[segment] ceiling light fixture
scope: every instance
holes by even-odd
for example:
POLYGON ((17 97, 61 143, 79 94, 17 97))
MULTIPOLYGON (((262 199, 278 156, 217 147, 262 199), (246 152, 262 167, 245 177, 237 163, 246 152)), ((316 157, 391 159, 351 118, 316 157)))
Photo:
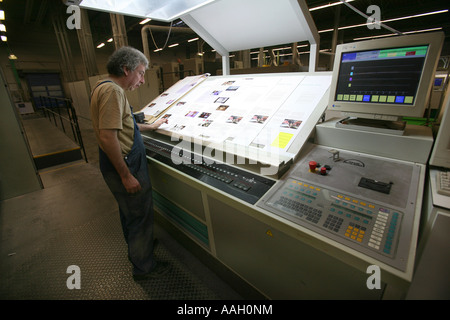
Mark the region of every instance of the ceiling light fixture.
POLYGON ((146 18, 148 19, 145 19, 140 22, 138 23, 142 25, 143 25, 152 20, 150 18, 146 18))
MULTIPOLYGON (((416 18, 437 14, 446 13, 450 10, 446 9, 445 10, 441 10, 413 15, 396 18, 383 20, 380 22, 383 23, 397 21, 402 20, 416 18)), ((339 27, 338 30, 342 30, 359 27, 363 27, 367 25, 367 23, 363 23, 361 24, 351 25, 349 26, 339 27)), ((330 32, 334 30, 335 29, 325 29, 318 32, 321 33, 330 32)))
MULTIPOLYGON (((310 8, 309 11, 313 11, 322 9, 334 6, 343 4, 343 2, 339 1, 338 2, 330 3, 325 5, 317 6, 319 7, 310 8)), ((347 2, 347 3, 355 1, 353 0, 349 0, 345 2, 347 2)))
MULTIPOLYGON (((385 35, 370 36, 366 37, 354 38, 353 40, 355 41, 371 39, 377 38, 381 38, 386 37, 395 36, 395 34, 383 34, 385 35)), ((442 27, 440 27, 436 28, 426 29, 413 31, 403 32, 403 34, 410 34, 427 32, 436 31, 442 30, 442 27)))

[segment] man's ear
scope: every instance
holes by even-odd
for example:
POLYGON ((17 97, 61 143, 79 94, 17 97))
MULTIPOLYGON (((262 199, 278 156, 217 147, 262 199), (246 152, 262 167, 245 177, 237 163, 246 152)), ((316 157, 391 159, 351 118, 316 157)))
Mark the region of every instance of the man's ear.
POLYGON ((126 76, 128 76, 129 72, 130 72, 128 68, 125 66, 122 67, 125 77, 126 76))

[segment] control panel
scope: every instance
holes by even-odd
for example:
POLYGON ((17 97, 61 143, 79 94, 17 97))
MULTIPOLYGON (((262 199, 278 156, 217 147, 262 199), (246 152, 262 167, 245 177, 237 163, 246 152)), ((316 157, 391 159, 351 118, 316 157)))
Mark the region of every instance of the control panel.
POLYGON ((398 229, 403 215, 401 211, 374 203, 363 199, 352 196, 301 180, 289 178, 270 201, 266 203, 288 219, 298 223, 306 222, 331 233, 350 242, 370 249, 393 258, 398 238, 398 229))
POLYGON ((147 156, 157 160, 190 176, 200 181, 249 203, 254 204, 274 185, 276 181, 241 169, 225 163, 220 163, 216 162, 212 159, 206 158, 200 154, 178 148, 163 142, 143 136, 144 143, 146 150, 147 156))
POLYGON ((415 211, 415 206, 420 168, 414 164, 345 151, 332 149, 321 146, 314 146, 291 170, 283 179, 258 202, 258 206, 358 251, 382 261, 401 270, 406 268, 415 211))

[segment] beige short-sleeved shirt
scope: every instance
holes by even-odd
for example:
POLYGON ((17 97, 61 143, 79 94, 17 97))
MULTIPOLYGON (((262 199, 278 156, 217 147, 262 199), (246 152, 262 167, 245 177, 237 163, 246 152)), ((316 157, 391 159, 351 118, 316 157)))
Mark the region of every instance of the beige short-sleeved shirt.
MULTIPOLYGON (((117 129, 119 142, 124 156, 130 152, 133 145, 134 137, 134 122, 130 106, 124 91, 120 86, 113 82, 106 82, 95 88, 91 97, 91 116, 94 129, 98 142, 100 129, 117 129)), ((103 80, 96 83, 96 86, 100 84, 103 80)))

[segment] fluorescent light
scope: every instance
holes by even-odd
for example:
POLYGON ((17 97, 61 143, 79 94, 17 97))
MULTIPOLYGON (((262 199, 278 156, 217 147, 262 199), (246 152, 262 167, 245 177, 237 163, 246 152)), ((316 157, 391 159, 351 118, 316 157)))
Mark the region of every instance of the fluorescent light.
POLYGON ((4 24, 0 24, 0 32, 6 32, 6 26, 4 24))
POLYGON ((138 23, 142 25, 147 23, 148 22, 152 20, 150 18, 146 18, 148 19, 143 20, 140 22, 138 23))
POLYGON ((159 49, 155 49, 154 52, 158 52, 164 50, 161 48, 157 48, 159 49))
POLYGON ((102 43, 98 45, 97 48, 101 48, 106 45, 105 44, 105 43, 102 43))
POLYGON ((179 45, 179 43, 177 43, 167 46, 170 48, 175 47, 179 45))
POLYGON ((2 10, 0 10, 0 20, 5 20, 5 12, 2 10))
POLYGON ((438 27, 436 28, 427 29, 412 31, 404 32, 404 34, 409 34, 418 33, 425 32, 436 31, 444 29, 442 27, 438 27))
POLYGON ((187 41, 190 42, 191 42, 199 40, 198 36, 197 38, 194 38, 187 41))
MULTIPOLYGON (((415 15, 407 16, 396 18, 384 20, 381 21, 381 23, 391 22, 396 21, 421 17, 431 15, 443 13, 446 13, 450 10, 446 9, 442 10, 424 13, 415 15)), ((363 23, 361 24, 351 25, 349 26, 339 27, 338 30, 342 30, 359 27, 367 26, 367 23, 363 23)), ((335 29, 325 29, 318 32, 321 33, 330 32, 334 30, 335 29)))
MULTIPOLYGON (((308 11, 313 11, 326 8, 334 6, 343 4, 343 2, 339 1, 337 1, 339 2, 331 3, 324 5, 308 9, 310 10, 308 11)), ((355 0, 348 0, 345 2, 350 3, 348 2, 352 2, 355 0)))
POLYGON ((111 42, 113 42, 113 38, 111 38, 106 41, 110 43, 111 42))
POLYGON ((448 9, 444 9, 446 10, 442 10, 425 13, 414 15, 397 18, 384 20, 382 21, 383 23, 395 21, 407 19, 414 18, 416 18, 424 16, 432 15, 436 14, 445 13, 449 11, 448 9))
MULTIPOLYGON (((398 36, 395 34, 387 34, 383 35, 372 36, 357 38, 353 39, 354 41, 371 39, 378 38, 388 37, 393 36, 398 36)), ((426 29, 413 31, 403 32, 403 34, 410 34, 428 32, 442 30, 442 27, 437 27, 439 28, 426 29)))
POLYGON ((7 37, 2 35, 1 37, 1 41, 6 42, 7 42, 7 37))
POLYGON ((333 29, 325 29, 317 32, 321 33, 330 32, 334 31, 334 29, 333 29))

